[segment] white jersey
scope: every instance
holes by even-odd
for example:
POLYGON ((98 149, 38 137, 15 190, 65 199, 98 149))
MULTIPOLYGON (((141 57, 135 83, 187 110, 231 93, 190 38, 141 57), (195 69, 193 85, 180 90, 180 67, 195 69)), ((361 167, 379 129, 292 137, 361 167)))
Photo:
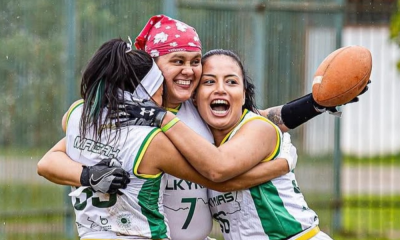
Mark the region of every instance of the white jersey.
MULTIPOLYGON (((209 190, 209 205, 214 218, 220 223, 221 229, 225 240, 249 239, 254 240, 268 239, 272 240, 285 239, 302 231, 318 224, 318 218, 315 212, 308 207, 299 189, 293 171, 289 173, 265 183, 246 190, 223 193, 209 190)), ((231 132, 226 141, 229 141, 245 123, 254 119, 262 119, 273 124, 266 119, 252 112, 246 110, 242 116, 240 124, 231 132)), ((278 137, 277 147, 273 156, 271 154, 270 158, 275 158, 279 152, 281 132, 274 124, 278 137)))
POLYGON ((115 130, 110 135, 105 133, 100 140, 92 139, 92 131, 88 131, 86 137, 82 138, 79 134, 79 124, 83 107, 83 100, 68 112, 66 139, 67 154, 74 160, 85 165, 93 165, 106 158, 115 158, 121 162, 123 168, 134 177, 125 189, 121 189, 122 195, 116 194, 105 194, 98 192, 94 192, 87 188, 77 197, 72 197, 72 202, 76 216, 76 224, 80 238, 133 239, 162 239, 169 238, 169 230, 166 223, 162 204, 163 193, 166 186, 166 176, 162 173, 155 175, 138 174, 137 170, 149 143, 160 130, 152 127, 132 126, 122 128, 117 140, 109 140, 115 138, 115 130))
MULTIPOLYGON (((171 236, 173 240, 201 240, 205 239, 212 229, 212 219, 207 201, 207 189, 195 183, 188 181, 182 180, 171 175, 166 174, 168 178, 168 182, 164 196, 164 201, 165 213, 167 214, 168 222, 171 232, 171 236)), ((213 137, 209 129, 200 116, 191 100, 188 100, 181 104, 180 109, 168 109, 176 114, 179 119, 204 138, 213 143, 213 137)))

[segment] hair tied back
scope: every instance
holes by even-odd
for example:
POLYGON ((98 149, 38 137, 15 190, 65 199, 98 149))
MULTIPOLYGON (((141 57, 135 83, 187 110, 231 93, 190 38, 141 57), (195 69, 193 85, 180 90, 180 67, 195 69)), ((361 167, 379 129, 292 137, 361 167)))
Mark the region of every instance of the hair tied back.
POLYGON ((127 51, 126 49, 125 53, 128 53, 132 51, 132 42, 130 37, 128 35, 128 39, 129 41, 130 42, 126 43, 127 47, 127 51))

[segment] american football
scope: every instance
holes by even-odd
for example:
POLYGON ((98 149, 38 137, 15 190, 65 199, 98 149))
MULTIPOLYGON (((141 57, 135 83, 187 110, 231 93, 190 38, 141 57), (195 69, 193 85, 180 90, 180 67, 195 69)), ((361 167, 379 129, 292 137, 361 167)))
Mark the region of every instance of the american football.
POLYGON ((315 101, 322 106, 329 107, 343 105, 358 96, 368 83, 372 68, 372 57, 370 52, 367 48, 360 46, 346 46, 336 50, 327 56, 319 66, 315 72, 312 87, 312 93, 315 101))

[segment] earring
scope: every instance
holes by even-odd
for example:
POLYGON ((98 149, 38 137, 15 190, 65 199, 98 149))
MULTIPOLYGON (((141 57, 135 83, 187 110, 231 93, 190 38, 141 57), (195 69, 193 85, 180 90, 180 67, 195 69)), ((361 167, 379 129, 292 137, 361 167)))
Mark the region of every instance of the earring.
POLYGON ((245 101, 246 99, 244 94, 243 100, 243 104, 242 105, 246 104, 245 103, 245 101))

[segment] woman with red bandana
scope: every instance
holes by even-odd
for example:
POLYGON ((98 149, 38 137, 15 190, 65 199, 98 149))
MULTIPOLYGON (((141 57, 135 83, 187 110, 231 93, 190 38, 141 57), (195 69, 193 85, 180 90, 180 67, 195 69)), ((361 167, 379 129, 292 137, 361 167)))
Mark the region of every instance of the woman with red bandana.
MULTIPOLYGON (((210 142, 214 142, 211 133, 199 115, 190 98, 199 81, 202 72, 201 61, 201 43, 195 29, 177 20, 158 14, 150 19, 136 40, 135 45, 138 49, 144 50, 152 56, 162 72, 165 79, 166 92, 164 94, 165 106, 191 128, 210 142)), ((191 239, 195 240, 204 239, 210 231, 212 226, 211 216, 207 205, 207 190, 199 185, 169 176, 164 197, 164 204, 173 239, 191 239)), ((268 117, 284 131, 295 127, 322 113, 321 109, 315 107, 311 94, 283 106, 260 111, 264 115, 268 117)), ((38 173, 56 183, 77 186, 81 185, 82 167, 71 161, 65 154, 54 152, 45 156, 38 164, 38 173), (70 171, 64 172, 67 167, 70 171)), ((277 166, 278 160, 267 163, 260 164, 248 173, 251 178, 260 183, 269 180, 266 173, 272 171, 270 166, 277 166)), ((281 172, 283 168, 287 173, 287 165, 279 168, 281 172)))
MULTIPOLYGON (((81 239, 89 240, 104 239, 170 239, 169 223, 165 217, 163 201, 168 179, 167 173, 186 180, 180 180, 179 187, 189 186, 205 190, 202 186, 221 191, 225 191, 253 186, 257 181, 245 174, 232 179, 229 183, 216 183, 207 179, 193 169, 161 131, 158 124, 151 126, 136 126, 130 123, 131 119, 127 117, 131 111, 141 112, 145 115, 165 116, 165 110, 161 108, 164 78, 156 63, 146 52, 139 50, 132 50, 132 45, 119 39, 112 39, 101 46, 90 61, 83 73, 81 84, 82 99, 72 105, 63 121, 63 129, 67 135, 49 152, 58 151, 66 152, 75 163, 84 165, 80 179, 90 184, 81 184, 86 187, 71 187, 71 198, 76 217, 77 230, 81 239), (108 185, 121 183, 120 188, 109 191, 108 185), (94 171, 100 165, 109 167, 94 171)), ((281 171, 277 170, 274 175, 267 172, 264 177, 271 179, 287 172, 286 159, 280 159, 281 171)), ((192 204, 189 213, 194 212, 198 195, 191 195, 192 198, 179 198, 181 204, 192 204)), ((209 231, 209 228, 200 232, 184 232, 186 240, 194 237, 204 239, 209 231)), ((295 154, 286 154, 286 158, 298 158, 295 154)), ((192 224, 189 218, 184 226, 192 224)), ((209 214, 206 222, 211 221, 209 214)), ((204 201, 208 201, 205 192, 204 201)))
MULTIPOLYGON (((146 34, 152 40, 144 47, 148 53, 158 57, 154 58, 164 76, 167 90, 164 96, 167 108, 176 113, 184 121, 204 137, 211 142, 213 138, 207 127, 201 119, 192 103, 189 99, 198 82, 201 75, 201 45, 195 30, 182 22, 162 16, 156 16, 150 20, 146 27, 151 31, 146 34), (159 29, 166 30, 159 32, 152 32, 159 29), (170 41, 173 35, 174 40, 170 41)), ((203 185, 167 175, 168 180, 165 189, 163 203, 171 233, 172 239, 204 240, 210 232, 212 227, 212 220, 207 201, 207 190, 204 186, 213 187, 208 182, 200 179, 196 182, 203 185)), ((89 186, 94 190, 107 193, 111 191, 107 187, 120 187, 118 180, 124 176, 117 176, 107 185, 98 184, 94 187, 88 178, 95 172, 96 166, 83 166, 76 162, 71 161, 68 156, 64 154, 65 150, 62 144, 58 144, 38 163, 38 173, 56 183, 74 186, 89 186)), ((296 161, 296 159, 279 159, 282 160, 263 164, 260 170, 255 170, 224 184, 215 184, 215 187, 222 186, 226 189, 243 189, 261 183, 288 172, 288 165, 294 166, 296 164, 288 161, 296 161)), ((104 170, 107 166, 101 161, 102 167, 97 172, 104 173, 97 176, 108 175, 111 171, 104 170)), ((196 179, 196 174, 188 172, 186 179, 196 179)), ((176 164, 170 166, 181 169, 182 165, 176 164)), ((138 37, 135 45, 139 46, 141 37, 138 37)), ((67 123, 67 115, 65 115, 63 123, 67 123)), ((167 154, 160 149, 161 154, 167 154)), ((113 170, 118 168, 112 165, 113 170)), ((145 29, 140 35, 147 31, 145 29)), ((179 159, 179 155, 174 158, 179 159)), ((75 109, 74 105, 71 110, 75 109)))

